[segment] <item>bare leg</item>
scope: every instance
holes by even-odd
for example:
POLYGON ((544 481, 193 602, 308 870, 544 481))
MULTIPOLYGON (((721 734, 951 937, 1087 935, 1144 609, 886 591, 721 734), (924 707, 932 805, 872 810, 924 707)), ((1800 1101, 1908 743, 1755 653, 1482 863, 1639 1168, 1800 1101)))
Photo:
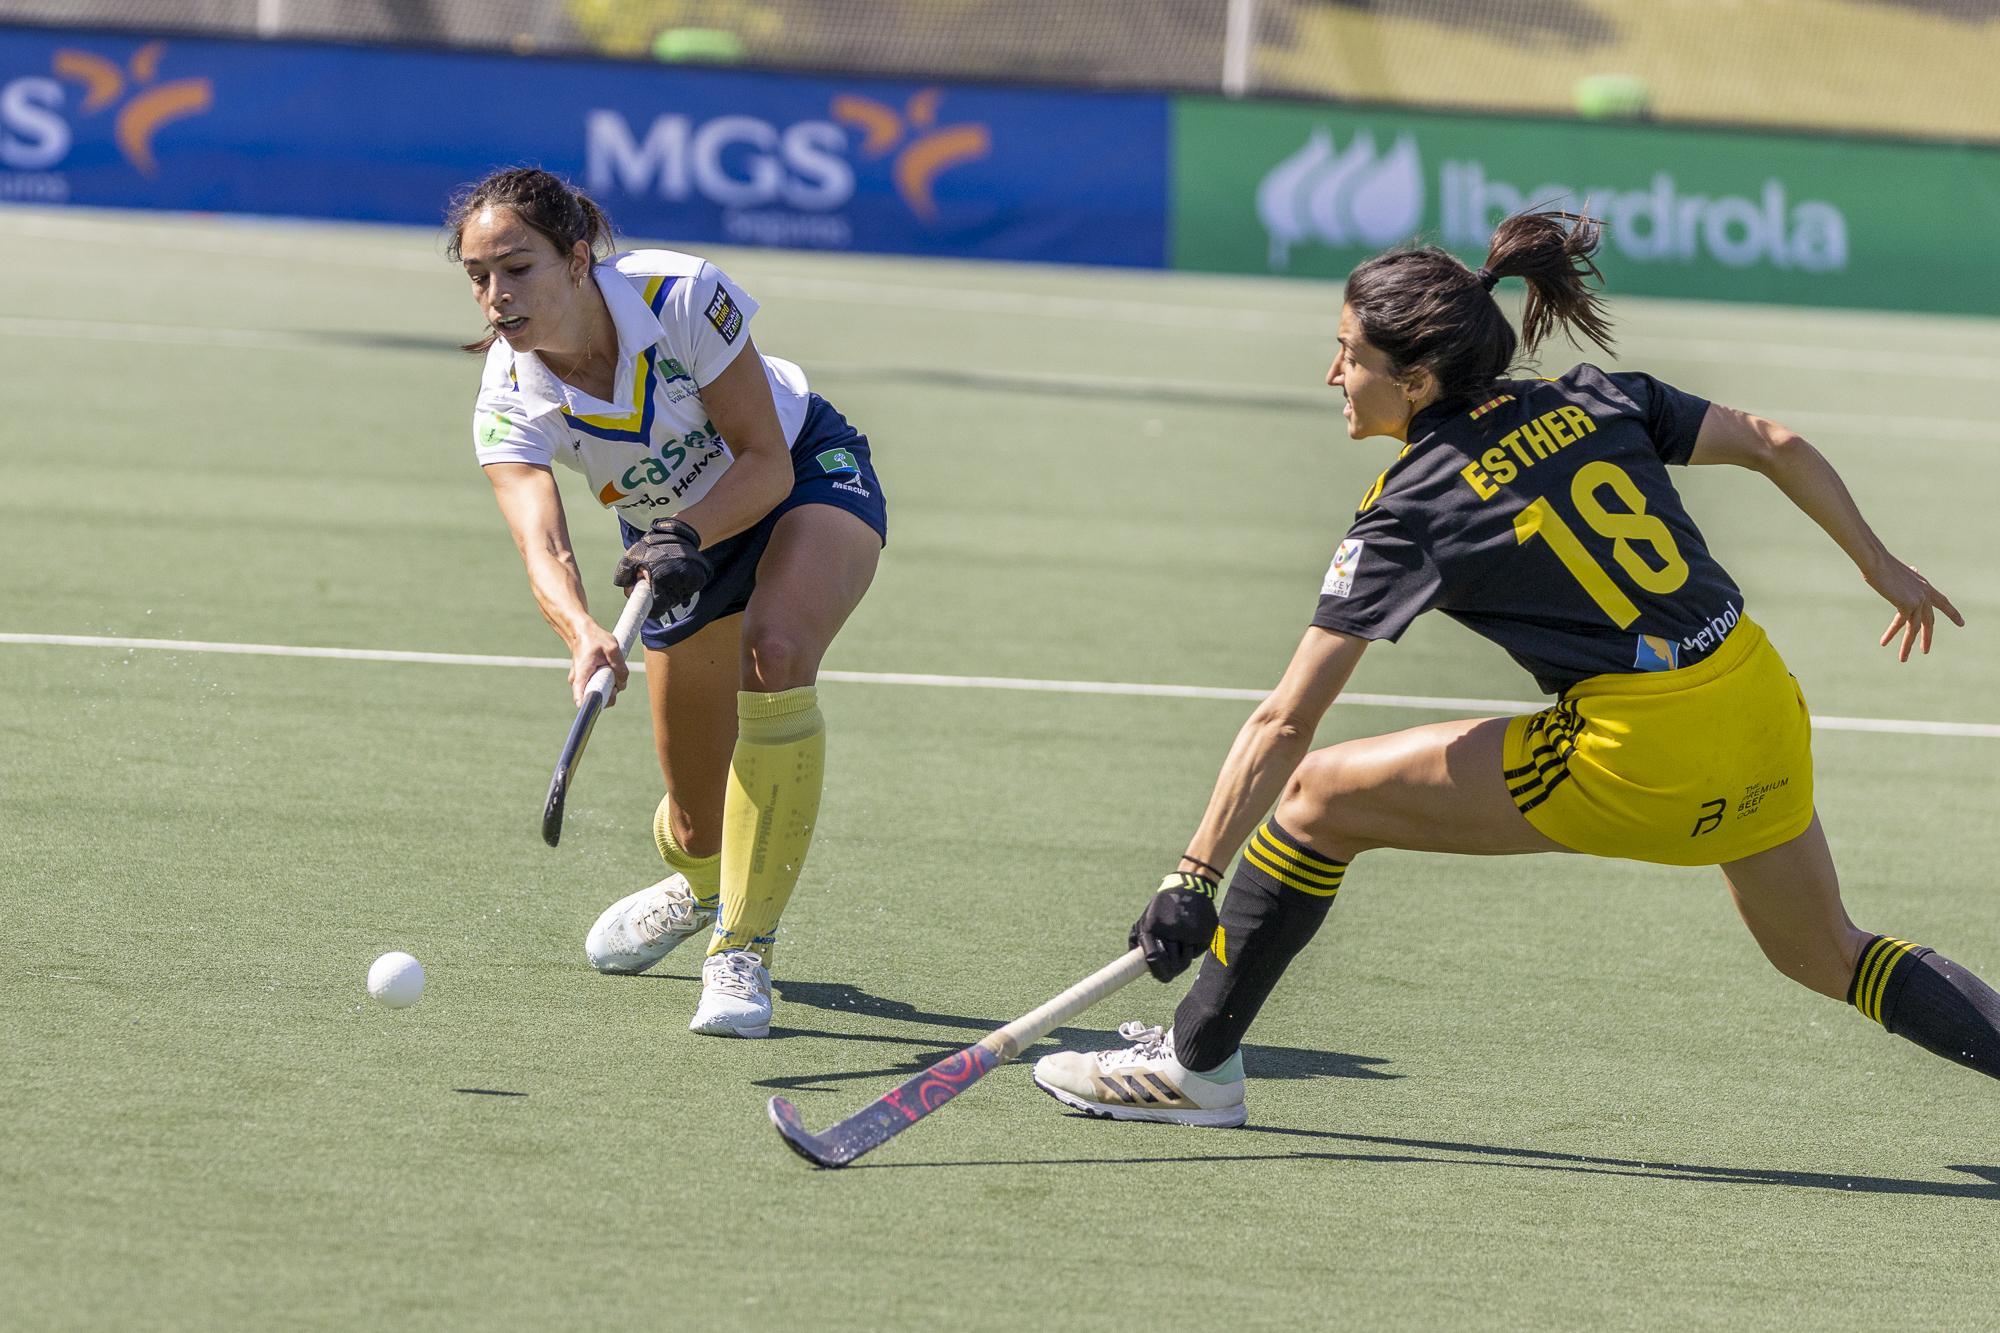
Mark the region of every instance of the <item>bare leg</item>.
POLYGON ((669 650, 647 649, 647 676, 657 751, 669 801, 669 815, 674 838, 690 855, 707 858, 720 850, 724 796, 737 727, 735 699, 743 617, 733 616, 718 620, 669 650))
POLYGON ((1739 911, 1764 954, 1780 972, 1812 990, 1845 1001, 1860 952, 1872 936, 1854 926, 1842 904, 1836 871, 1817 816, 1805 832, 1779 847, 1721 866, 1739 911))
POLYGON ((793 509, 780 519, 758 567, 757 586, 744 621, 741 643, 740 689, 772 694, 814 683, 824 653, 869 586, 880 558, 881 540, 867 524, 853 514, 833 506, 814 504, 793 509))
POLYGON ((1568 850, 1534 828, 1516 808, 1503 777, 1506 718, 1488 718, 1442 722, 1343 743, 1311 753, 1292 777, 1276 810, 1279 824, 1326 856, 1346 862, 1365 850, 1382 847, 1465 854, 1511 854, 1568 850))

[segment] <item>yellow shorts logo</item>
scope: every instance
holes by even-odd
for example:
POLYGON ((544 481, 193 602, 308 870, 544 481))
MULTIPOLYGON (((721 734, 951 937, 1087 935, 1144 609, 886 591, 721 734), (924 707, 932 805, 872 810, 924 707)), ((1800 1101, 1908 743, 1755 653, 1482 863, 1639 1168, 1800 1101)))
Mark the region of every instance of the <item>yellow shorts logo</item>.
POLYGON ((208 78, 186 78, 163 83, 156 82, 166 43, 155 41, 140 48, 123 68, 107 58, 91 52, 67 48, 56 51, 52 68, 56 76, 82 84, 86 92, 80 110, 92 115, 113 105, 131 88, 134 94, 119 108, 114 124, 114 137, 122 155, 136 170, 149 177, 157 175, 157 163, 153 153, 153 140, 160 129, 171 122, 207 112, 213 105, 213 83, 208 78))

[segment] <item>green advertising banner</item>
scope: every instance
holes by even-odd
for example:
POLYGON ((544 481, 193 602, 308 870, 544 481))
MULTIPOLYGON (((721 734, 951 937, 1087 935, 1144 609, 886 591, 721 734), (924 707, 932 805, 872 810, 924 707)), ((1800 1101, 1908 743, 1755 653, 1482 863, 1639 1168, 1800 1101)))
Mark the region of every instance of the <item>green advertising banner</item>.
POLYGON ((1609 223, 1600 261, 1610 290, 1629 294, 2000 314, 2000 150, 1967 146, 1899 144, 1640 125, 1613 125, 1182 98, 1175 101, 1172 264, 1175 268, 1339 278, 1372 253, 1421 236, 1477 264, 1499 219, 1530 205, 1582 206, 1609 223))

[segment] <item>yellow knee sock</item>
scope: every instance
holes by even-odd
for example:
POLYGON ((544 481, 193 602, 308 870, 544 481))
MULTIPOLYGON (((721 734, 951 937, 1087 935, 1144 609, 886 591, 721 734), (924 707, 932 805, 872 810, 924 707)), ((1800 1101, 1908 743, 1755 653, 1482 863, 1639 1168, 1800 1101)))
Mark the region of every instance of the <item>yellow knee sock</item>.
POLYGON ((701 907, 713 910, 719 901, 721 878, 721 853, 696 858, 680 844, 673 833, 670 816, 670 798, 664 796, 656 812, 653 827, 657 850, 668 867, 684 876, 701 907))
POLYGON ((773 693, 739 692, 739 726, 725 802, 721 868, 721 908, 708 950, 752 949, 768 966, 777 924, 802 869, 821 800, 824 753, 824 724, 812 686, 773 693))

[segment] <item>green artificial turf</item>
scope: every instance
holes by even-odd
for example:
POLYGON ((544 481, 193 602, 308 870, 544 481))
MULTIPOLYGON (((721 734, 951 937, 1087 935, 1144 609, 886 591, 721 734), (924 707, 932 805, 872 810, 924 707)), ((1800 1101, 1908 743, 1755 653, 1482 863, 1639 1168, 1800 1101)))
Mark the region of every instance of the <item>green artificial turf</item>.
MULTIPOLYGON (((0 1323, 24 1327, 555 1326, 634 1321, 689 1328, 1368 1327, 1980 1327, 2000 1320, 1991 1271, 2000 1211, 2000 1090, 1779 979, 1759 957, 1714 874, 1552 856, 1490 861, 1373 853, 1251 1036, 1251 1129, 1230 1132, 1100 1123, 1064 1113, 1012 1066, 846 1172, 810 1172, 765 1124, 763 1101, 782 1091, 820 1128, 1104 963, 1195 817, 1247 703, 829 682, 829 770, 822 831, 780 937, 774 1041, 692 1038, 694 955, 632 980, 594 975, 580 941, 601 906, 660 874, 646 831, 660 781, 636 698, 598 727, 558 850, 538 840, 540 798, 570 710, 560 670, 0 644, 0 1323), (430 971, 423 1003, 392 1013, 364 996, 367 962, 399 947, 430 971)), ((556 657, 469 449, 474 312, 429 232, 5 212, 0 241, 37 262, 0 270, 11 413, 0 455, 0 631, 556 657)), ((1345 442, 1322 366, 1337 291, 1318 285, 740 252, 722 259, 766 305, 755 329, 870 433, 891 505, 891 543, 876 587, 828 659, 830 669, 1263 688, 1282 669, 1354 501, 1390 454, 1345 442)), ((1834 456, 1886 537, 1949 591, 1974 623, 1907 667, 1872 645, 1887 616, 1828 543, 1749 474, 1688 476, 1693 509, 1822 715, 1990 723, 2000 608, 1991 577, 1994 323, 1620 302, 1627 365, 1798 424, 1834 456)), ((1994 738, 1821 731, 1819 800, 1857 918, 2000 977, 1994 738)), ((1526 700, 1533 686, 1494 651, 1438 619, 1364 661, 1356 691, 1526 700)), ((1035 1049, 1109 1044, 1121 1018, 1165 1021, 1179 992, 1144 980, 1035 1049)), ((600 597, 616 547, 609 523, 571 486, 572 526, 600 597)), ((1326 741, 1436 719, 1442 711, 1348 706, 1328 717, 1326 741)))

